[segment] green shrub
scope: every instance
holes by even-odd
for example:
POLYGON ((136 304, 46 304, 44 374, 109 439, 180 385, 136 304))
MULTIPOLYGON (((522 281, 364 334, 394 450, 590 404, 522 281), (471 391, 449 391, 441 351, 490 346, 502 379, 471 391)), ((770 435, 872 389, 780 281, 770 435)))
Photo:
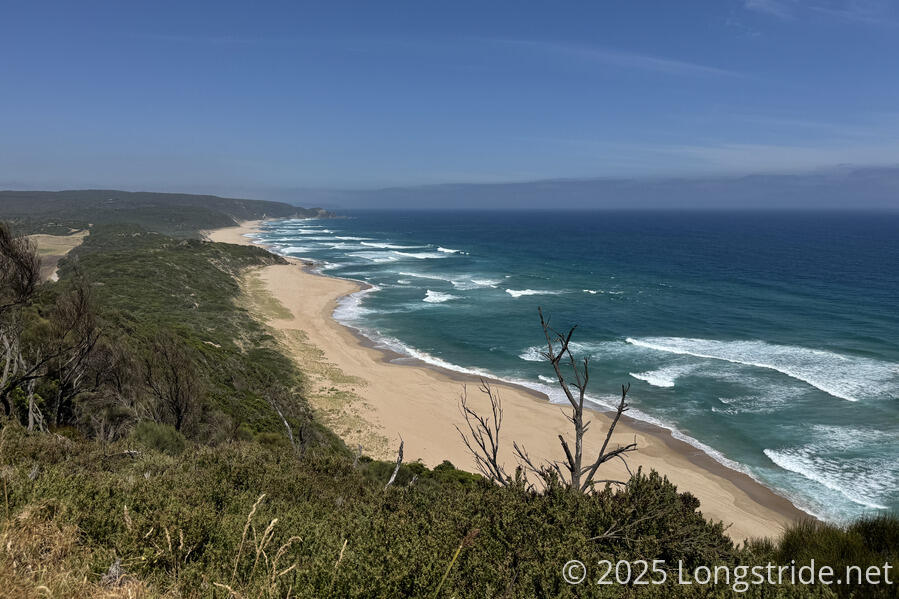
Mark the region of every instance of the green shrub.
POLYGON ((859 567, 863 573, 871 566, 882 568, 886 562, 893 566, 891 573, 892 585, 873 585, 853 595, 855 587, 846 585, 833 587, 839 597, 861 597, 884 598, 897 596, 899 582, 899 517, 893 513, 862 518, 845 527, 813 520, 809 520, 795 524, 785 531, 777 551, 777 561, 788 564, 792 559, 798 564, 808 564, 813 558, 817 567, 825 565, 831 567, 842 576, 850 565, 859 567))
MULTIPOLYGON (((115 555, 129 576, 172 596, 231 597, 221 585, 227 585, 244 597, 284 597, 311 598, 432 597, 458 549, 462 546, 439 597, 733 597, 730 587, 689 587, 671 584, 662 587, 570 586, 561 577, 562 564, 573 558, 595 566, 599 560, 665 559, 671 565, 682 559, 687 567, 712 564, 749 564, 768 558, 735 548, 719 524, 708 523, 696 509, 696 501, 656 473, 640 474, 618 493, 608 489, 588 497, 555 487, 542 494, 494 485, 444 464, 433 470, 416 463, 405 466, 405 481, 384 489, 392 464, 361 459, 354 469, 352 457, 319 446, 299 457, 291 448, 252 442, 227 444, 213 448, 188 442, 182 454, 173 457, 148 449, 135 456, 122 453, 128 444, 65 440, 49 435, 27 435, 8 426, 0 434, 0 471, 7 473, 9 506, 14 521, 33 506, 52 506, 51 517, 58 527, 77 527, 82 545, 96 557, 90 568, 97 582, 115 555), (35 460, 41 462, 40 474, 29 477, 35 460), (603 536, 616 527, 620 534, 603 536)), ((826 588, 754 588, 741 596, 757 599, 833 597, 826 588)))
POLYGON ((134 429, 132 436, 135 441, 146 447, 162 453, 174 456, 180 455, 184 451, 186 444, 186 438, 172 426, 167 424, 162 424, 149 421, 141 421, 134 429))

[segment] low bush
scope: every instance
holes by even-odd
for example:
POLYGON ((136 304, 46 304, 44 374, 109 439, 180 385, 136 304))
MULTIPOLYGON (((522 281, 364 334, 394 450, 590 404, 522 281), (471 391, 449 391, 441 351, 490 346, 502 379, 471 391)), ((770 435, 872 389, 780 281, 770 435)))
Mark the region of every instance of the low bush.
POLYGON ((167 424, 161 424, 150 421, 142 421, 136 425, 132 435, 134 441, 146 447, 162 453, 174 456, 180 455, 184 450, 186 443, 185 437, 173 427, 167 424))

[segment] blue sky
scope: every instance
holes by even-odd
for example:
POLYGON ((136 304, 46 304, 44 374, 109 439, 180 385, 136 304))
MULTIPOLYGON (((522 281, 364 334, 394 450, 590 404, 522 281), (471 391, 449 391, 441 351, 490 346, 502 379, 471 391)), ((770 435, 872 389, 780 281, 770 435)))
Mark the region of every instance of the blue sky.
POLYGON ((548 178, 689 176, 816 169, 838 165, 899 164, 899 4, 890 0, 767 0, 532 2, 242 2, 45 2, 0 0, 0 188, 109 187, 253 194, 261 190, 310 187, 361 188, 425 183, 522 181, 548 178))

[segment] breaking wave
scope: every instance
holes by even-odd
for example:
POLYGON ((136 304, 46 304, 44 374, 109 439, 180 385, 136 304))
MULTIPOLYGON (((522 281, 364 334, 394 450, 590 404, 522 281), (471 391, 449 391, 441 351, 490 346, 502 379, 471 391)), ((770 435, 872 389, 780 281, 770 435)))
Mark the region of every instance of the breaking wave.
POLYGON ((628 373, 633 377, 646 382, 651 385, 662 388, 671 388, 675 386, 676 380, 680 377, 688 374, 696 369, 698 365, 676 365, 639 373, 628 373))
POLYGON ((427 289, 425 298, 422 301, 429 303, 441 303, 455 299, 459 299, 459 296, 454 295, 447 293, 437 291, 433 291, 429 289, 427 289))
POLYGON ((524 296, 541 295, 558 295, 562 293, 562 291, 552 290, 540 290, 528 289, 520 290, 510 289, 506 289, 505 292, 515 298, 524 296))
POLYGON ((888 398, 899 390, 899 369, 896 365, 868 358, 844 355, 826 351, 793 346, 776 345, 761 341, 726 341, 670 337, 651 337, 641 339, 627 338, 627 343, 653 350, 670 353, 724 361, 773 370, 806 383, 834 397, 854 402, 868 398, 888 398))

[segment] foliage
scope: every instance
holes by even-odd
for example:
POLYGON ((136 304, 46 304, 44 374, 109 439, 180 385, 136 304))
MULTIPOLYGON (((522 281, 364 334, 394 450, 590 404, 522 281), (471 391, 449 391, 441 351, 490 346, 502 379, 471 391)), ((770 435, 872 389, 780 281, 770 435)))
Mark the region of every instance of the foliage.
POLYGON ((170 455, 176 456, 181 454, 185 450, 186 440, 182 434, 171 425, 147 421, 142 421, 136 425, 132 434, 134 441, 139 444, 156 451, 170 455))
MULTIPOLYGON (((746 557, 723 533, 722 525, 707 522, 697 510, 698 502, 655 473, 637 475, 620 493, 607 489, 589 497, 558 486, 539 494, 520 487, 502 487, 444 465, 432 471, 415 464, 415 483, 406 471, 404 481, 384 489, 390 465, 361 459, 354 467, 352 458, 321 447, 299 457, 287 447, 267 447, 251 442, 232 443, 214 448, 189 443, 182 454, 173 456, 121 440, 109 445, 25 433, 20 427, 6 426, 0 434, 0 466, 7 475, 9 508, 14 515, 48 505, 56 527, 75 527, 96 560, 90 570, 103 574, 117 556, 126 573, 152 588, 190 596, 213 597, 225 584, 244 596, 301 597, 428 597, 435 591, 464 538, 478 530, 449 571, 440 596, 541 597, 616 596, 612 589, 596 586, 570 587, 560 576, 562 564, 574 557, 592 565, 601 559, 663 559, 672 564, 738 563, 746 557), (603 537, 605 532, 623 524, 629 532, 624 537, 603 537)), ((656 588, 643 591, 639 596, 672 596, 656 588)))
MULTIPOLYGON (((171 424, 187 435, 213 443, 232 438, 242 424, 253 433, 266 432, 284 434, 283 424, 270 403, 277 398, 288 421, 297 429, 307 428, 311 436, 336 445, 335 437, 311 421, 311 414, 301 395, 301 376, 291 361, 281 354, 267 330, 233 302, 240 291, 236 278, 243 268, 279 263, 284 260, 259 248, 190 240, 180 240, 128 226, 96 227, 92 235, 61 264, 60 274, 63 281, 77 272, 92 284, 106 340, 114 340, 126 364, 122 368, 138 379, 136 385, 155 400, 138 415, 171 424)), ((104 397, 93 398, 102 403, 104 397)))

